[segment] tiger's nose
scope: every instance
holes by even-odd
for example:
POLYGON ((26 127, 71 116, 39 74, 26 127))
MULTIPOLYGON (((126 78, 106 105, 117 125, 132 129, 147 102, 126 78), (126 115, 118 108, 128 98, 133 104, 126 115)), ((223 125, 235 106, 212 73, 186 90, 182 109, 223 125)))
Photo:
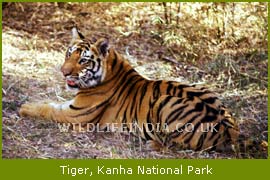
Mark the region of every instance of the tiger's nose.
POLYGON ((71 75, 71 74, 73 70, 73 68, 71 67, 66 67, 62 66, 61 69, 61 71, 65 77, 69 75, 71 75))

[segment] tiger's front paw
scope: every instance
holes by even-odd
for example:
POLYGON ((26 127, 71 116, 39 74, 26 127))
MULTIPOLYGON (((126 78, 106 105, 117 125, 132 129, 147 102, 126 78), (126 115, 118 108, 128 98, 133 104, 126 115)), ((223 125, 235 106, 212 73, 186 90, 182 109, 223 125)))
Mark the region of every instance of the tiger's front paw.
POLYGON ((34 117, 38 118, 38 117, 42 118, 46 118, 48 116, 49 112, 49 108, 48 104, 31 103, 27 103, 22 105, 19 111, 20 116, 22 116, 26 117, 26 116, 30 117, 34 117))

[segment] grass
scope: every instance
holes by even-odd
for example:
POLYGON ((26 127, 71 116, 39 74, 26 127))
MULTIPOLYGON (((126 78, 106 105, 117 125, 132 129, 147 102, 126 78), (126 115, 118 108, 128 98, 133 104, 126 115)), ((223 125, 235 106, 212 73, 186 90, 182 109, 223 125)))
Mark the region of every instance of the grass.
MULTIPOLYGON (((42 101, 46 100, 63 101, 71 99, 73 95, 66 91, 60 67, 64 60, 65 51, 70 37, 69 26, 69 19, 77 17, 75 12, 89 12, 89 6, 85 7, 77 3, 65 5, 65 9, 58 7, 53 3, 36 4, 32 3, 11 4, 3 10, 2 57, 2 80, 3 84, 2 91, 3 95, 2 102, 3 125, 2 134, 3 145, 2 154, 3 158, 39 158, 43 159, 54 158, 110 158, 207 158, 236 158, 235 154, 229 153, 182 151, 184 150, 161 152, 149 151, 144 142, 133 136, 116 133, 86 133, 70 132, 66 133, 60 132, 56 124, 52 122, 46 122, 36 119, 21 118, 18 114, 19 107, 27 101, 42 101), (31 26, 24 26, 29 18, 31 26), (48 12, 55 12, 48 16, 48 12), (13 15, 7 16, 10 12, 13 15)), ((111 43, 120 52, 130 59, 133 65, 142 75, 151 79, 163 79, 202 84, 219 93, 221 98, 232 111, 240 126, 241 133, 258 143, 253 148, 244 152, 242 158, 267 158, 267 149, 262 149, 259 143, 267 141, 267 88, 265 84, 267 72, 267 53, 260 51, 242 54, 232 53, 228 56, 218 55, 206 63, 182 61, 177 64, 170 62, 159 56, 156 52, 160 52, 170 59, 181 56, 168 48, 157 44, 150 34, 142 34, 145 32, 134 32, 130 35, 123 35, 123 32, 119 32, 119 27, 126 27, 117 21, 114 28, 114 21, 110 21, 109 17, 120 18, 122 14, 117 14, 117 7, 112 3, 106 3, 107 9, 111 7, 114 13, 112 16, 106 12, 102 20, 98 11, 106 8, 95 2, 92 7, 97 11, 90 16, 79 16, 76 20, 83 30, 92 36, 109 36, 111 43), (231 60, 229 64, 224 63, 226 58, 231 60), (99 19, 94 25, 90 22, 99 19), (106 28, 100 30, 106 23, 106 28), (234 72, 233 68, 239 70, 234 72), (244 60, 249 59, 248 63, 244 60)), ((120 8, 133 9, 142 5, 141 3, 134 4, 122 3, 120 8)))

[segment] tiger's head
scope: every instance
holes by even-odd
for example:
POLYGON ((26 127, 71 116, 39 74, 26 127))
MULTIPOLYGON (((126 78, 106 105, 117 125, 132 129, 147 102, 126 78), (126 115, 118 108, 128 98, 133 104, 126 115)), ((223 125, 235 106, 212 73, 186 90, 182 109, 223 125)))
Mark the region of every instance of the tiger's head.
POLYGON ((95 86, 99 84, 103 81, 105 77, 106 67, 106 58, 108 54, 108 40, 104 39, 100 39, 95 42, 94 43, 87 39, 80 33, 76 27, 73 27, 72 32, 72 39, 70 44, 66 52, 65 61, 61 68, 62 73, 65 77, 68 89, 74 90, 85 89, 95 86))

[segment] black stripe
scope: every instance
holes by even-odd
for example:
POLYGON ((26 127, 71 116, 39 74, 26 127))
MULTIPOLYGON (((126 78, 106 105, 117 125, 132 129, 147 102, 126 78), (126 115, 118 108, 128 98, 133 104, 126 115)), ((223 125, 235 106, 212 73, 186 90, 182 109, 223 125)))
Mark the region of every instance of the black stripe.
POLYGON ((186 138, 184 141, 185 144, 188 144, 193 137, 196 132, 197 134, 197 130, 198 128, 201 124, 199 121, 194 127, 193 131, 190 137, 186 138))
MULTIPOLYGON (((198 109, 194 108, 188 111, 180 117, 179 116, 179 120, 187 118, 185 117, 192 113, 195 112, 201 112, 202 110, 203 109, 198 109)), ((200 108, 202 107, 200 106, 199 106, 200 108)), ((198 102, 197 104, 199 104, 198 102)), ((196 107, 196 106, 195 105, 195 107, 196 107)))
POLYGON ((133 97, 132 103, 130 109, 130 114, 132 118, 134 113, 133 113, 135 110, 135 113, 137 108, 134 108, 138 106, 136 106, 137 102, 136 100, 139 89, 137 88, 135 89, 134 90, 136 91, 133 97))
POLYGON ((174 102, 171 106, 171 108, 176 105, 181 104, 184 98, 178 98, 177 101, 174 102))
POLYGON ((137 94, 139 90, 138 88, 134 88, 137 84, 139 82, 145 80, 142 78, 137 79, 134 83, 133 81, 133 83, 129 88, 128 92, 127 93, 128 96, 132 95, 130 94, 134 94, 130 92, 135 91, 136 91, 134 95, 133 95, 133 99, 131 108, 132 110, 135 104, 136 104, 136 100, 137 94))
POLYGON ((156 99, 160 96, 160 83, 161 85, 162 81, 155 81, 153 85, 153 98, 156 99))
POLYGON ((166 93, 167 95, 171 95, 170 92, 172 90, 173 86, 171 83, 172 82, 168 82, 167 92, 166 93))
POLYGON ((146 131, 146 129, 144 125, 143 126, 143 133, 145 137, 146 140, 152 140, 152 139, 148 134, 146 131))
POLYGON ((173 97, 174 96, 167 96, 163 101, 159 103, 157 111, 157 115, 156 113, 158 121, 156 122, 160 122, 160 113, 162 109, 173 97))
POLYGON ((168 125, 177 120, 177 121, 181 121, 183 119, 177 119, 178 116, 183 113, 183 110, 189 105, 186 105, 182 106, 176 109, 169 114, 169 116, 167 116, 166 121, 166 122, 168 125))
POLYGON ((130 92, 135 89, 132 88, 137 84, 137 82, 144 80, 142 77, 141 79, 141 77, 134 82, 130 85, 130 84, 133 80, 135 78, 139 76, 137 75, 133 75, 135 76, 129 77, 129 78, 126 82, 122 87, 122 88, 118 94, 119 94, 118 101, 120 96, 122 100, 123 99, 121 103, 120 107, 117 113, 117 117, 122 109, 122 108, 126 108, 123 106, 127 100, 130 100, 126 97, 130 96, 130 92), (129 85, 130 86, 128 91, 124 97, 123 93, 126 89, 129 85))
POLYGON ((128 133, 130 131, 129 126, 125 123, 123 123, 122 126, 122 131, 127 130, 128 133))
MULTIPOLYGON (((127 120, 126 115, 127 109, 125 109, 123 117, 122 123, 127 123, 127 120)), ((116 117, 118 117, 117 115, 116 117)))
POLYGON ((71 117, 76 118, 80 116, 84 116, 90 114, 99 109, 103 107, 107 107, 105 106, 108 105, 112 97, 110 97, 110 98, 102 102, 96 106, 89 109, 85 112, 82 113, 78 115, 73 116, 71 117))
MULTIPOLYGON (((126 90, 126 88, 122 88, 121 93, 120 91, 119 95, 123 101, 121 104, 121 108, 120 109, 124 108, 123 107, 123 106, 127 100, 129 100, 128 96, 130 96, 132 91, 134 90, 134 86, 140 81, 145 80, 141 78, 139 79, 138 79, 130 85, 130 83, 127 83, 123 86, 125 87, 130 86, 124 98, 123 95, 124 90, 126 90)), ((129 81, 133 80, 134 77, 138 77, 139 76, 134 76, 132 77, 127 81, 131 80, 129 81)), ((134 103, 136 102, 135 100, 134 103)))
POLYGON ((210 93, 208 92, 202 92, 204 91, 194 92, 191 91, 187 92, 187 97, 199 97, 205 94, 210 93))
POLYGON ((96 114, 98 115, 90 120, 88 120, 88 122, 92 122, 92 123, 96 124, 100 121, 107 109, 107 107, 110 105, 106 104, 108 105, 105 105, 101 112, 98 114, 96 114))
POLYGON ((148 123, 152 123, 152 119, 150 117, 150 110, 148 110, 146 122, 148 123))
POLYGON ((216 97, 210 97, 206 99, 203 99, 204 102, 210 104, 211 104, 215 103, 218 98, 216 97))
MULTIPOLYGON (((101 66, 101 61, 99 57, 97 60, 97 64, 98 68, 97 68, 96 72, 98 72, 101 66)), ((94 67, 94 66, 93 65, 93 67, 94 67)))
POLYGON ((204 107, 205 104, 202 102, 198 102, 200 103, 196 103, 195 108, 196 111, 203 111, 204 107))
POLYGON ((203 132, 200 137, 196 146, 195 152, 196 151, 201 150, 207 135, 207 132, 203 132))
POLYGON ((143 101, 143 99, 146 93, 149 82, 150 81, 145 81, 144 84, 141 89, 141 95, 139 103, 140 103, 140 108, 143 101))
MULTIPOLYGON (((121 77, 126 75, 126 73, 127 72, 123 71, 123 62, 121 62, 117 71, 118 72, 115 72, 113 76, 109 79, 101 83, 100 85, 105 85, 109 83, 111 83, 112 80, 117 79, 119 81, 123 79, 123 78, 121 77)), ((115 83, 116 87, 118 84, 119 83, 115 83)))
POLYGON ((179 91, 177 95, 177 97, 178 97, 182 98, 183 96, 183 89, 181 89, 183 88, 179 89, 179 91))
MULTIPOLYGON (((92 68, 90 69, 92 73, 94 73, 98 71, 94 71, 96 64, 96 62, 92 60, 90 61, 92 65, 92 68)), ((99 65, 98 64, 98 66, 99 66, 99 65)))
POLYGON ((154 127, 152 126, 154 126, 150 117, 150 111, 148 111, 147 120, 147 124, 149 132, 154 133, 154 127))
POLYGON ((85 108, 83 107, 76 107, 71 104, 69 107, 70 109, 75 110, 80 110, 85 108))
POLYGON ((135 117, 134 117, 136 122, 138 122, 138 118, 137 113, 135 113, 135 117))
POLYGON ((120 97, 122 94, 130 84, 137 76, 138 78, 138 75, 128 76, 134 71, 128 71, 123 77, 120 83, 121 86, 122 84, 122 88, 119 88, 118 91, 120 91, 119 93, 120 97))
MULTIPOLYGON (((186 117, 188 115, 194 112, 198 112, 202 111, 204 107, 204 103, 200 102, 202 103, 198 103, 194 106, 196 107, 190 110, 180 117, 178 118, 179 115, 183 113, 184 107, 185 109, 188 105, 188 104, 179 108, 178 108, 171 112, 167 118, 167 121, 165 121, 169 124, 170 124, 175 120, 180 120, 180 121, 186 117)), ((183 100, 182 98, 181 100, 183 100)))
POLYGON ((177 129, 168 135, 172 138, 178 137, 187 127, 185 126, 189 123, 192 123, 194 120, 200 116, 200 114, 198 114, 194 116, 190 119, 190 121, 177 128, 177 129))
POLYGON ((230 142, 231 140, 231 134, 229 132, 229 127, 225 129, 225 133, 227 136, 226 140, 228 141, 226 142, 230 142))
POLYGON ((207 123, 212 122, 217 119, 217 116, 213 115, 206 115, 201 121, 201 123, 207 123))
POLYGON ((217 123, 219 124, 215 124, 215 126, 211 128, 211 130, 212 132, 210 137, 209 140, 212 140, 215 136, 216 135, 220 132, 219 131, 221 123, 217 123))
POLYGON ((221 135, 220 135, 214 140, 211 150, 216 150, 217 146, 218 142, 219 144, 219 140, 221 137, 221 135))
POLYGON ((116 52, 114 50, 114 54, 115 58, 113 60, 111 68, 112 66, 112 71, 114 69, 116 64, 117 64, 117 60, 118 60, 116 52))
MULTIPOLYGON (((89 51, 89 46, 85 46, 85 49, 89 51)), ((88 45, 88 44, 87 43, 87 45, 88 45)))
POLYGON ((206 114, 212 113, 213 114, 219 114, 219 111, 217 109, 213 108, 206 104, 205 107, 206 105, 206 114))
POLYGON ((178 84, 178 89, 183 89, 191 86, 184 84, 180 84, 179 86, 178 84))
MULTIPOLYGON (((135 83, 134 81, 133 83, 130 87, 127 94, 130 95, 131 95, 131 92, 134 91, 134 86, 136 86, 138 82, 145 80, 144 79, 137 75, 133 77, 138 77, 140 78, 136 79, 135 83)), ((137 90, 138 92, 138 89, 137 90)))
POLYGON ((151 123, 147 122, 147 126, 149 134, 150 132, 153 133, 154 133, 155 128, 152 126, 154 126, 153 123, 149 122, 151 123))
POLYGON ((175 85, 173 89, 173 94, 171 95, 176 96, 176 92, 177 88, 175 85))
POLYGON ((183 104, 187 103, 189 101, 193 101, 194 99, 194 97, 187 97, 189 98, 184 98, 183 104))

